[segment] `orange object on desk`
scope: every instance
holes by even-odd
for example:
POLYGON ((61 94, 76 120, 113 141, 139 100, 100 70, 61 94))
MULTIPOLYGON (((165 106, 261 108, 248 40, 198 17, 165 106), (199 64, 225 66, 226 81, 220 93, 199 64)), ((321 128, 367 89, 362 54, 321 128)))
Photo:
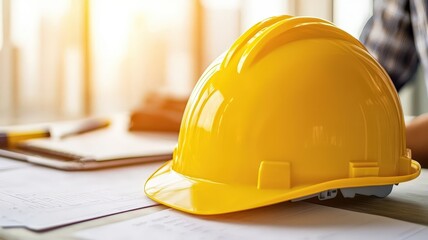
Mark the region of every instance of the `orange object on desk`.
POLYGON ((155 131, 174 132, 178 132, 180 128, 182 116, 187 102, 187 98, 182 98, 171 96, 162 95, 156 94, 150 94, 144 102, 142 107, 136 110, 131 114, 129 130, 132 131, 155 131))

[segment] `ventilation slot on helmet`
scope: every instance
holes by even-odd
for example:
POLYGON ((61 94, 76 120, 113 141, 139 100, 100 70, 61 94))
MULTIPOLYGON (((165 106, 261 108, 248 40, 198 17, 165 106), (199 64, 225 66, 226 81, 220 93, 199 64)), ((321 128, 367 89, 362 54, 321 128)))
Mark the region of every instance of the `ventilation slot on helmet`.
POLYGON ((406 175, 410 173, 411 171, 411 151, 410 149, 406 149, 405 156, 402 156, 399 161, 399 170, 398 174, 401 175, 406 175))
POLYGON ((379 169, 378 162, 350 162, 349 165, 349 177, 352 178, 363 177, 367 177, 378 176, 379 174, 379 169))
POLYGON ((262 161, 259 166, 258 179, 258 186, 257 184, 258 189, 288 189, 291 187, 290 172, 290 163, 288 162, 266 161, 262 161))

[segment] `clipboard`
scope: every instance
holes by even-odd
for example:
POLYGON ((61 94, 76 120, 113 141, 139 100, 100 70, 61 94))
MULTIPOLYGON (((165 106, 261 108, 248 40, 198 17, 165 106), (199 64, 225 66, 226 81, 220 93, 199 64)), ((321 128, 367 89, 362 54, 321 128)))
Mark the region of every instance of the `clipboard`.
POLYGON ((72 171, 93 170, 112 167, 124 166, 149 162, 167 160, 171 159, 172 155, 147 156, 113 160, 101 162, 97 161, 65 160, 57 157, 51 156, 46 156, 42 154, 38 154, 30 151, 16 150, 18 149, 10 150, 0 149, 0 156, 3 156, 12 159, 23 161, 34 164, 66 171, 72 171))
POLYGON ((6 157, 58 169, 71 171, 96 169, 134 164, 156 161, 169 160, 172 158, 172 153, 177 143, 178 134, 174 133, 152 132, 131 132, 127 130, 127 117, 120 116, 114 119, 112 126, 105 128, 65 138, 41 138, 23 141, 18 144, 12 149, 0 149, 0 156, 6 157))

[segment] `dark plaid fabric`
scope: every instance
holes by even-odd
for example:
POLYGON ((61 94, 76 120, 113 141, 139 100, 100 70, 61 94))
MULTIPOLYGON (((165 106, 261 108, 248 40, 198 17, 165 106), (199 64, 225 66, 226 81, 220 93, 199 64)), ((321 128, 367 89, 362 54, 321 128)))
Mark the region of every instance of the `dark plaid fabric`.
POLYGON ((376 0, 374 7, 374 14, 363 29, 360 39, 365 45, 373 56, 377 59, 389 74, 397 90, 400 90, 404 84, 410 80, 415 72, 420 62, 423 65, 424 69, 428 69, 428 19, 427 14, 428 4, 428 0, 376 0))

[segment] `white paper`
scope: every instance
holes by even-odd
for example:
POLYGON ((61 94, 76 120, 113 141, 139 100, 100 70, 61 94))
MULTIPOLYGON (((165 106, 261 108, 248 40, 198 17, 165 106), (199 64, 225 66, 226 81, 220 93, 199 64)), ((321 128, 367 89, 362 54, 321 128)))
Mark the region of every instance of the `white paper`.
POLYGON ((128 239, 126 240, 156 239, 238 239, 360 239, 427 239, 428 229, 424 226, 379 216, 366 214, 301 202, 302 203, 284 203, 263 208, 218 216, 195 216, 169 209, 138 218, 78 232, 74 235, 82 239, 99 240, 128 239))
POLYGON ((18 168, 27 167, 32 165, 30 164, 16 160, 5 158, 0 156, 0 171, 3 171, 18 168))
POLYGON ((98 161, 126 158, 151 156, 172 154, 173 150, 177 143, 177 134, 138 132, 131 132, 123 130, 109 129, 105 129, 58 140, 52 138, 28 140, 24 144, 28 147, 43 149, 48 152, 53 151, 97 160, 98 161))
POLYGON ((121 212, 154 205, 156 204, 145 196, 143 188, 145 181, 162 163, 149 163, 136 166, 84 172, 66 172, 40 167, 23 168, 0 172, 0 226, 24 226, 34 230, 41 230, 121 212))

